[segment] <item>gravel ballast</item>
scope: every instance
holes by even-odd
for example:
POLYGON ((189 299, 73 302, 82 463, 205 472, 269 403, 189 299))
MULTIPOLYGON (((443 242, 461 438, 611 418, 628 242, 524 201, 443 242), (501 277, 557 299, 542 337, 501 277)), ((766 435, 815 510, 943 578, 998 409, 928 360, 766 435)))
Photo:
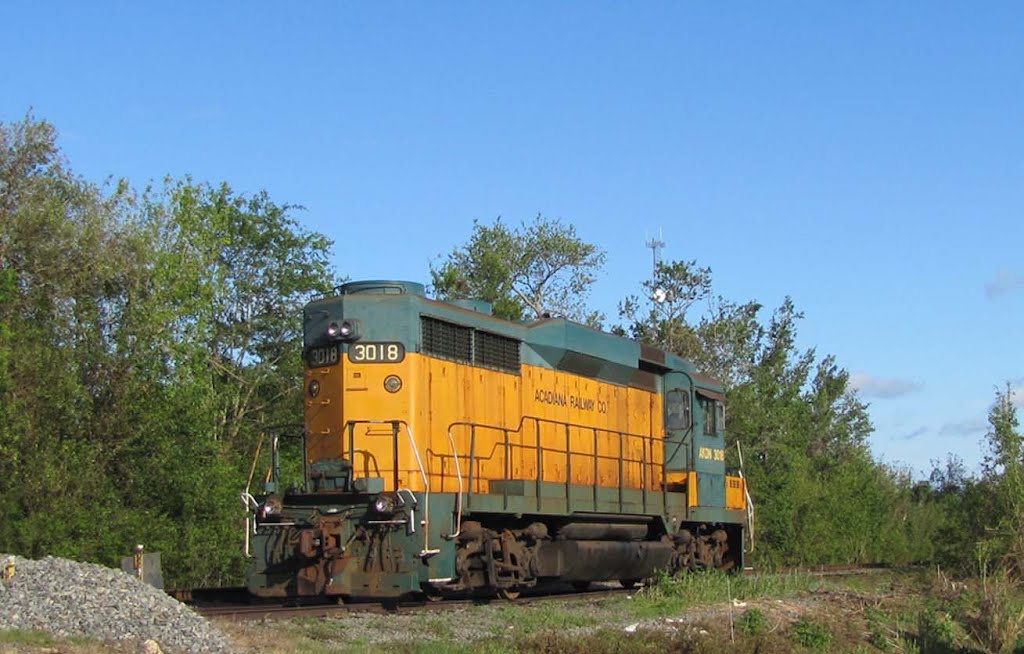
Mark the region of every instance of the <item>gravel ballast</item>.
MULTIPOLYGON (((82 637, 104 641, 156 641, 165 652, 231 652, 232 648, 226 637, 206 620, 163 592, 123 572, 98 565, 48 557, 38 560, 13 557, 17 569, 12 579, 0 581, 0 629, 11 629, 43 631, 58 637, 82 637)), ((0 554, 0 567, 9 559, 8 555, 0 554)))

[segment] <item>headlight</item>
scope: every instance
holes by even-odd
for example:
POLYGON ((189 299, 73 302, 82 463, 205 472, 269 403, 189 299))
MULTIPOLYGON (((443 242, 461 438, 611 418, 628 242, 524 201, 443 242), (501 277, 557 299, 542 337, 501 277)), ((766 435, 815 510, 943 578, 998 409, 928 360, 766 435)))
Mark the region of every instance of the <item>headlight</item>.
POLYGON ((394 513, 396 506, 396 501, 394 496, 390 494, 381 494, 376 497, 372 506, 374 511, 380 514, 389 515, 394 513))
POLYGON ((270 497, 258 508, 257 512, 260 520, 268 520, 268 519, 281 514, 282 508, 280 499, 274 497, 270 497))
POLYGON ((402 387, 402 379, 396 375, 390 375, 384 379, 384 386, 385 390, 391 393, 397 393, 402 387))
POLYGON ((326 332, 328 337, 333 340, 355 340, 358 336, 358 330, 356 321, 350 320, 344 320, 340 322, 331 322, 328 327, 326 332))

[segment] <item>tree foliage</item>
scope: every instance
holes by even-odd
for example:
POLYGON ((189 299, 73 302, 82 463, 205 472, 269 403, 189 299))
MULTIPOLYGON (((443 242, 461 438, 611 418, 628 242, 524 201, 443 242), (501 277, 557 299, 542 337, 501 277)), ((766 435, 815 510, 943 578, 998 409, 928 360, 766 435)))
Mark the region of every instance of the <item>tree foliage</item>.
POLYGON ((939 534, 937 560, 948 567, 962 572, 987 574, 1001 572, 1019 581, 1024 580, 1024 436, 1021 432, 1012 388, 1008 383, 1003 389, 997 389, 988 415, 989 429, 985 438, 986 454, 979 475, 970 475, 957 457, 949 456, 944 465, 936 462, 930 479, 932 499, 941 507, 946 518, 939 534))
POLYGON ((168 180, 160 190, 133 191, 126 181, 104 189, 76 177, 59 151, 53 126, 29 116, 16 124, 0 124, 0 493, 5 506, 0 526, 0 549, 30 555, 52 554, 113 564, 138 541, 164 553, 165 572, 173 584, 232 583, 241 566, 238 493, 244 484, 251 444, 270 423, 298 420, 300 407, 299 308, 310 296, 334 285, 326 238, 302 230, 290 215, 294 207, 274 204, 264 193, 245 198, 224 185, 168 180))
POLYGON ((733 463, 738 465, 738 447, 745 453, 745 473, 757 508, 755 552, 761 562, 796 563, 909 560, 918 557, 928 523, 912 496, 910 474, 874 462, 866 442, 872 429, 865 405, 850 388, 848 371, 840 367, 833 356, 818 357, 814 350, 797 347, 797 327, 802 315, 789 297, 764 322, 761 304, 755 301, 735 302, 713 294, 711 270, 690 260, 658 264, 652 279, 643 283, 641 295, 628 297, 620 306, 620 316, 627 322, 616 331, 675 353, 693 362, 700 371, 721 380, 727 391, 728 426, 726 431, 733 463))
POLYGON ((431 267, 432 287, 437 298, 448 300, 469 298, 486 300, 492 304, 495 315, 513 320, 542 317, 546 314, 561 315, 583 322, 599 322, 599 315, 587 312, 585 298, 605 260, 603 251, 579 238, 573 226, 539 215, 531 222, 512 229, 499 218, 491 226, 474 221, 473 230, 468 242, 453 249, 441 266, 431 267))

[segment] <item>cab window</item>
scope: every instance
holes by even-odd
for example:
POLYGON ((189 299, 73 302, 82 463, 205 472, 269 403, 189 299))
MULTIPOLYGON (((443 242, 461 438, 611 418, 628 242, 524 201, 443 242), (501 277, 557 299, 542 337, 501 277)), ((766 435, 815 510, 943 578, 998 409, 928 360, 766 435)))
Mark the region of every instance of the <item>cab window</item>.
POLYGON ((691 423, 691 413, 690 396, 688 392, 684 390, 673 390, 666 393, 665 406, 665 411, 666 415, 665 422, 666 429, 671 430, 684 430, 689 428, 691 423))
POLYGON ((717 433, 716 422, 716 402, 711 399, 701 397, 700 401, 703 417, 703 433, 706 435, 713 435, 717 433))

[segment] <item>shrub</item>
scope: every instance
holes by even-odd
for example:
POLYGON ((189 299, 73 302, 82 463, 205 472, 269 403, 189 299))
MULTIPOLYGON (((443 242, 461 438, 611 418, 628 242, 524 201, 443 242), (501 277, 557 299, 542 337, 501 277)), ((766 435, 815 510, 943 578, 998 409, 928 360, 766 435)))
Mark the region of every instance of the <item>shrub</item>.
POLYGON ((1013 585, 1006 579, 997 578, 983 584, 982 593, 975 608, 967 611, 965 618, 968 630, 982 650, 990 654, 1008 654, 1014 650, 1018 642, 1024 635, 1024 610, 1013 594, 1013 585))
POLYGON ((802 619, 793 624, 792 628, 794 639, 797 643, 807 648, 816 650, 827 651, 831 645, 833 638, 831 631, 824 625, 807 619, 802 619))
POLYGON ((737 621, 737 627, 741 633, 751 636, 757 635, 764 632, 767 626, 767 620, 765 614, 760 610, 756 608, 751 608, 744 612, 737 621))

